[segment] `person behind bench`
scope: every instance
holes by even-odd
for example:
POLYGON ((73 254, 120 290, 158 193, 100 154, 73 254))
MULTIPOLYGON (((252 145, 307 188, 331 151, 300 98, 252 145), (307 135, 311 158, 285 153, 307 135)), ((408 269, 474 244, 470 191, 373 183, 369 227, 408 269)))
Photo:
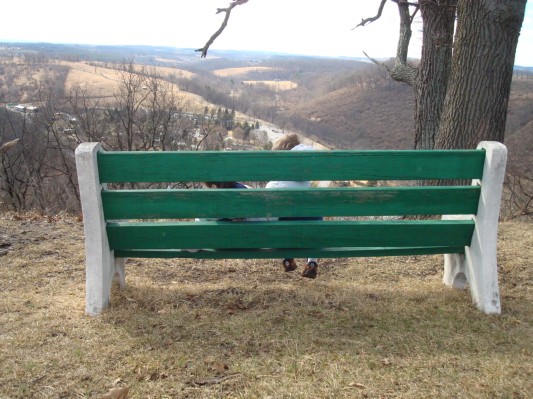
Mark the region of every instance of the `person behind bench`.
MULTIPOLYGON (((302 144, 299 138, 296 134, 286 134, 274 144, 272 150, 310 151, 315 149, 308 145, 302 144)), ((270 181, 266 186, 266 188, 307 188, 311 187, 311 181, 270 181)), ((317 258, 308 258, 307 263, 302 273, 302 277, 314 279, 317 275, 318 263, 317 258)), ((283 259, 283 265, 286 272, 297 270, 297 265, 294 258, 283 259)), ((280 217, 279 220, 322 220, 322 217, 280 217)))
MULTIPOLYGON (((207 188, 224 189, 247 189, 249 187, 239 182, 232 181, 228 182, 204 182, 204 184, 207 188)), ((293 182, 289 181, 285 182, 281 181, 272 181, 267 184, 266 188, 280 188, 287 187, 291 188, 296 187, 309 187, 311 182, 293 182)), ((316 258, 309 258, 307 264, 302 273, 302 276, 308 278, 316 279, 318 264, 316 258)), ((283 259, 284 270, 288 272, 296 270, 297 266, 294 259, 283 259)), ((254 221, 267 220, 263 218, 221 218, 216 221, 254 221)), ((322 220, 322 217, 282 217, 277 220, 322 220)), ((291 142, 299 141, 298 137, 295 135, 288 135, 291 142)), ((312 149, 312 147, 301 145, 301 150, 305 150, 312 149)), ((300 150, 300 146, 296 146, 294 150, 300 150)))

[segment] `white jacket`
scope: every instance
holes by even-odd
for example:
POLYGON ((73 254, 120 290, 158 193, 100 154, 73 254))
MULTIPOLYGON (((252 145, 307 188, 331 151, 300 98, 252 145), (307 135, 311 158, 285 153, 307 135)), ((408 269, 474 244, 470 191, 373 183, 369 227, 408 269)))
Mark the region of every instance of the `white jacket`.
MULTIPOLYGON (((264 188, 307 188, 311 187, 311 181, 270 181, 264 188)), ((314 147, 304 144, 300 144, 291 149, 291 151, 310 151, 314 150, 314 147)))

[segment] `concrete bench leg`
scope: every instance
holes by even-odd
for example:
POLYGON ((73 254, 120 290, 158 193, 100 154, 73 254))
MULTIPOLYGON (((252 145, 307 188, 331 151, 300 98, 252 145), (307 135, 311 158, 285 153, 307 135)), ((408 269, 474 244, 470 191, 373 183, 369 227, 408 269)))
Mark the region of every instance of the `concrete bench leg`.
POLYGON ((82 143, 76 150, 76 162, 84 222, 86 266, 86 313, 90 315, 97 315, 109 304, 112 281, 117 278, 121 286, 125 287, 125 273, 124 269, 125 259, 121 258, 115 259, 113 252, 109 247, 101 198, 101 191, 103 187, 100 183, 96 158, 98 150, 101 148, 99 143, 82 143))
MULTIPOLYGON (((443 219, 475 218, 475 228, 472 239, 471 246, 465 248, 465 255, 453 254, 445 254, 444 273, 444 283, 455 288, 464 288, 468 281, 474 304, 482 311, 488 314, 501 314, 501 309, 498 282, 497 259, 497 236, 501 197, 507 157, 507 149, 503 144, 496 142, 481 142, 478 147, 486 150, 486 154, 477 216, 444 216, 443 219)), ((480 180, 473 180, 472 185, 480 185, 480 180)))
POLYGON ((114 281, 118 282, 121 288, 125 288, 126 284, 125 277, 125 266, 127 258, 115 258, 114 270, 114 274, 113 281, 114 281))

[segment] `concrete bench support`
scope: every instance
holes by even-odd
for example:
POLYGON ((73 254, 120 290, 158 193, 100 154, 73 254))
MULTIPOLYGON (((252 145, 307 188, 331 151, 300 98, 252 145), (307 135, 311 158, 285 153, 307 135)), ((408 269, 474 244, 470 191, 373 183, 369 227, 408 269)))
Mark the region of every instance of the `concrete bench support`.
POLYGON ((125 285, 125 258, 115 258, 109 246, 101 198, 101 193, 103 186, 99 181, 97 162, 96 156, 101 147, 99 143, 84 143, 76 148, 76 162, 84 222, 86 266, 86 314, 95 315, 99 313, 109 304, 112 281, 117 280, 123 288, 125 285))
POLYGON ((478 145, 478 149, 485 149, 486 153, 483 175, 483 184, 477 179, 472 181, 472 185, 481 185, 481 192, 477 215, 459 215, 443 216, 443 219, 453 220, 471 218, 475 219, 475 229, 473 234, 471 246, 466 248, 465 255, 445 254, 444 276, 443 280, 445 284, 460 289, 465 288, 468 282, 474 304, 482 311, 489 314, 499 314, 501 311, 498 282, 497 263, 497 242, 498 224, 501 198, 507 158, 507 148, 501 143, 484 141, 478 145))

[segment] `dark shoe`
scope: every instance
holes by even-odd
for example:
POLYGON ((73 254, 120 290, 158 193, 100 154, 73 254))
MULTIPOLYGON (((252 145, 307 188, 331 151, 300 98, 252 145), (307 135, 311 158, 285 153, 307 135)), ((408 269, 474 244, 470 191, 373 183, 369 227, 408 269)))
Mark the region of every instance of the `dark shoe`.
POLYGON ((314 279, 317 275, 317 272, 318 266, 316 262, 310 261, 305 267, 302 273, 302 277, 314 279))
POLYGON ((283 264, 285 271, 285 272, 289 272, 293 271, 297 269, 297 266, 294 260, 295 259, 285 259, 283 260, 283 264))

